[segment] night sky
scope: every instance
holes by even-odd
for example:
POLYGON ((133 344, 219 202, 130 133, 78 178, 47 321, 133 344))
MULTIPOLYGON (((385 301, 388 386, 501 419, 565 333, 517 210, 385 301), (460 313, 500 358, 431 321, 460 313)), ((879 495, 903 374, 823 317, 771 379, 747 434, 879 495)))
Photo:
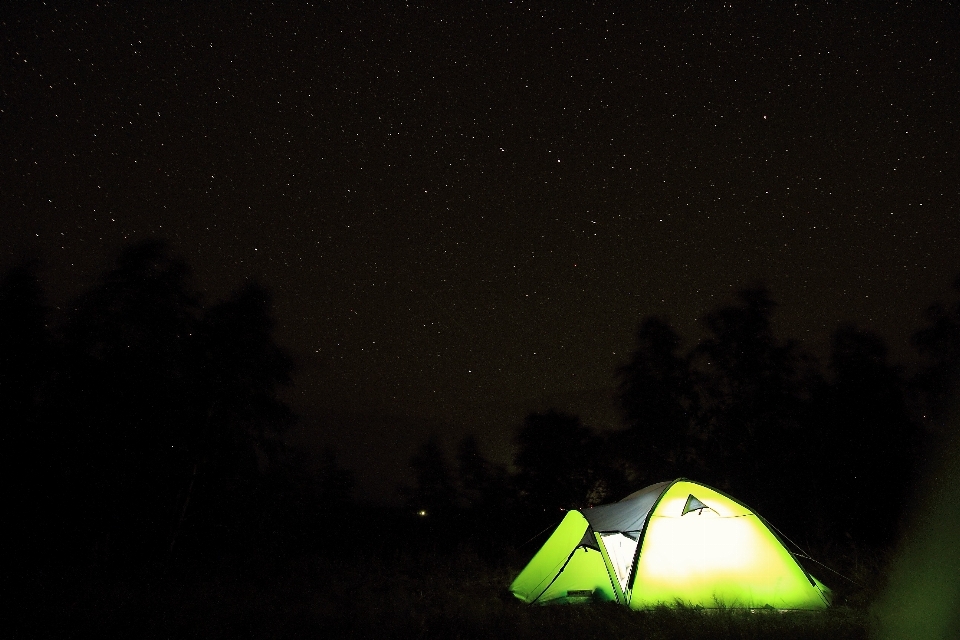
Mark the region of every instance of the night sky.
POLYGON ((226 3, 213 9, 170 3, 30 3, 0 11, 0 266, 39 255, 51 307, 59 308, 95 280, 122 247, 141 238, 164 237, 189 264, 211 303, 255 277, 274 292, 278 340, 292 352, 300 367, 288 399, 303 419, 293 436, 299 443, 336 445, 342 462, 358 470, 361 496, 389 497, 413 449, 433 430, 451 445, 467 431, 481 435, 490 455, 506 462, 512 433, 529 411, 553 407, 578 414, 593 428, 615 427, 614 372, 631 348, 638 319, 664 314, 691 344, 701 335, 700 318, 743 286, 765 282, 778 302, 777 330, 821 354, 840 320, 884 334, 897 358, 909 357, 908 341, 928 304, 945 296, 960 267, 960 11, 955 3, 733 3, 706 1, 625 5, 552 2, 387 3, 226 3))

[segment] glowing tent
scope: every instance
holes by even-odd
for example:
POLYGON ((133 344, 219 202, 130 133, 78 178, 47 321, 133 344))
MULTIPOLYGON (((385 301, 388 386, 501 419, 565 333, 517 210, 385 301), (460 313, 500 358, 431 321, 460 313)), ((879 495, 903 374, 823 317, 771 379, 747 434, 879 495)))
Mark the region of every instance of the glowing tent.
POLYGON ((685 479, 650 485, 616 503, 568 512, 555 531, 510 586, 511 593, 527 603, 567 603, 612 600, 635 609, 651 609, 661 604, 711 608, 772 608, 782 610, 816 610, 828 607, 831 591, 807 572, 796 560, 761 517, 740 502, 710 487, 685 479))

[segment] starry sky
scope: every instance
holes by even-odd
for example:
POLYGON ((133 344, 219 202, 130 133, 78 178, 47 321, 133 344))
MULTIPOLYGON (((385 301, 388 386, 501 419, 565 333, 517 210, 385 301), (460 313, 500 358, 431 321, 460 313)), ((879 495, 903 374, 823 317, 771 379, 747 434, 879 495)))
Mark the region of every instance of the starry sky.
POLYGON ((701 334, 701 318, 743 286, 764 282, 778 302, 777 331, 820 352, 841 320, 880 332, 901 358, 927 304, 945 296, 960 267, 960 11, 955 3, 731 3, 707 1, 670 3, 247 3, 27 3, 0 11, 0 266, 39 255, 51 306, 60 307, 94 281, 123 245, 149 236, 168 239, 212 302, 254 277, 274 291, 278 336, 300 365, 289 400, 303 418, 292 437, 312 447, 330 443, 359 475, 361 496, 389 497, 413 450, 429 432, 441 433, 451 445, 467 431, 480 434, 491 457, 508 461, 511 434, 529 411, 554 407, 578 414, 592 427, 615 427, 614 369, 627 358, 638 319, 654 313, 667 316, 691 345, 701 334))

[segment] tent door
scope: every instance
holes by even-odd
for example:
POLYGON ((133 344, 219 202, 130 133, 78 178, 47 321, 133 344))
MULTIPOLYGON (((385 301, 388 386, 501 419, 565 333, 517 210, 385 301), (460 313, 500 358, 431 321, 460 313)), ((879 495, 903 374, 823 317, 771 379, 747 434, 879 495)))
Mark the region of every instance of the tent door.
POLYGON ((638 541, 622 533, 602 533, 601 537, 616 574, 621 590, 625 592, 630 573, 632 568, 638 541))

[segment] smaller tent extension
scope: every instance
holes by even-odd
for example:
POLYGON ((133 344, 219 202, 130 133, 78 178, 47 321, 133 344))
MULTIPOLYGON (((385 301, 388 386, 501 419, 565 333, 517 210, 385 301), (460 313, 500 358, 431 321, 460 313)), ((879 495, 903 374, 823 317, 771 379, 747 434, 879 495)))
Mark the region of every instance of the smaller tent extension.
POLYGON ((692 607, 797 610, 822 610, 830 604, 830 590, 807 572, 796 560, 762 518, 740 502, 708 486, 683 478, 649 486, 613 504, 568 512, 548 540, 511 584, 510 591, 522 601, 539 604, 614 601, 639 611, 679 603, 692 607))

